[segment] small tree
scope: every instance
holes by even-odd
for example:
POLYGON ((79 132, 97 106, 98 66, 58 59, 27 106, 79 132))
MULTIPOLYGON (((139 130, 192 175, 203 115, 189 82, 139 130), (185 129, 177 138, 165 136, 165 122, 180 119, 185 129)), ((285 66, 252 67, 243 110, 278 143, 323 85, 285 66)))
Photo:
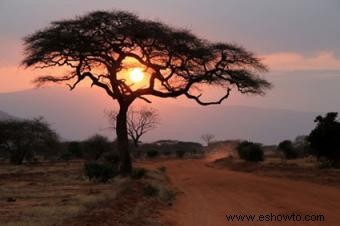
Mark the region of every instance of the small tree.
POLYGON ((212 134, 203 134, 201 137, 201 138, 207 145, 208 147, 210 143, 210 142, 216 137, 212 134))
POLYGON ((283 152, 286 159, 293 159, 297 158, 298 154, 296 149, 295 148, 293 144, 290 140, 284 140, 279 144, 277 148, 278 150, 283 152))
MULTIPOLYGON (((26 67, 47 68, 54 68, 61 67, 70 69, 69 73, 63 76, 52 75, 40 77, 35 80, 38 86, 50 82, 59 83, 65 81, 72 90, 85 80, 91 81, 92 85, 103 89, 110 98, 117 101, 119 105, 116 128, 118 147, 120 158, 120 173, 129 174, 132 170, 127 127, 127 112, 132 103, 138 98, 150 103, 152 102, 146 97, 151 96, 163 98, 176 98, 182 96, 197 102, 201 105, 219 104, 229 97, 233 88, 244 94, 264 94, 265 90, 270 88, 270 83, 260 77, 261 73, 267 70, 265 65, 252 53, 237 45, 228 43, 214 43, 197 37, 187 30, 174 28, 162 23, 140 18, 133 14, 122 11, 97 11, 74 19, 54 22, 47 28, 40 30, 25 38, 25 56, 23 63, 26 67), (224 92, 218 100, 209 101, 202 99, 202 94, 198 88, 203 87, 222 87, 224 92), (145 73, 143 82, 137 84, 126 76, 127 70, 136 69, 145 73)), ((139 73, 138 78, 143 78, 139 73)))
MULTIPOLYGON (((127 131, 129 136, 132 140, 134 144, 135 148, 139 146, 140 138, 151 130, 156 128, 159 123, 159 120, 158 113, 155 109, 146 107, 142 107, 139 109, 130 108, 127 114, 127 131)), ((117 121, 116 123, 118 112, 113 110, 106 113, 110 124, 112 129, 116 129, 116 127, 117 121)))
POLYGON ((310 143, 312 150, 312 154, 316 155, 319 159, 323 157, 331 161, 332 166, 336 167, 340 167, 340 122, 336 120, 338 114, 335 112, 327 113, 325 117, 319 116, 316 117, 315 122, 317 123, 316 127, 312 130, 307 139, 310 143))
POLYGON ((0 152, 4 152, 9 159, 11 163, 19 165, 26 159, 32 158, 36 152, 42 153, 47 152, 53 149, 56 149, 59 143, 59 139, 57 133, 50 128, 49 124, 44 121, 42 117, 37 119, 29 120, 18 120, 0 121, 0 152))

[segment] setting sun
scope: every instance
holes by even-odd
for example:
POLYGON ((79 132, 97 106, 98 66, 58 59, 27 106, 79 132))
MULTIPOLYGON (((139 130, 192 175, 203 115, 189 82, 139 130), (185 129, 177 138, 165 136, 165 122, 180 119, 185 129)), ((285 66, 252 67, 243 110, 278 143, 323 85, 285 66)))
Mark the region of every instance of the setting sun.
POLYGON ((131 80, 135 83, 141 82, 143 80, 144 76, 144 74, 141 68, 136 68, 132 69, 129 75, 131 80))

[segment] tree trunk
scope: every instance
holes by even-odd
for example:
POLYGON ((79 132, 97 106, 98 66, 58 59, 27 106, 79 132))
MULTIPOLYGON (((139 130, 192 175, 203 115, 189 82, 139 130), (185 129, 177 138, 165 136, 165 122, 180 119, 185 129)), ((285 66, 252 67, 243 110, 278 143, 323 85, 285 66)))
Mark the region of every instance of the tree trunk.
POLYGON ((137 139, 133 139, 134 145, 136 148, 139 147, 139 140, 137 139))
POLYGON ((127 129, 127 113, 129 105, 128 103, 120 103, 120 108, 119 112, 117 116, 116 125, 116 132, 117 136, 118 148, 120 160, 120 167, 119 165, 120 173, 124 176, 125 176, 131 173, 132 169, 131 159, 129 151, 129 143, 127 129))

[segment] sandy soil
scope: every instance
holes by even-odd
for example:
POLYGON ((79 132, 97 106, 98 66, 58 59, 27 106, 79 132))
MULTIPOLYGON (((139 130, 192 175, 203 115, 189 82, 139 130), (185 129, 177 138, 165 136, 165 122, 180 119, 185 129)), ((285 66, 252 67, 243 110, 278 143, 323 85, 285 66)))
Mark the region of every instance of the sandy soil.
POLYGON ((282 178, 261 177, 256 175, 209 167, 204 160, 173 160, 164 162, 146 163, 147 167, 156 167, 163 166, 167 167, 167 172, 173 185, 178 188, 179 192, 176 203, 173 208, 165 213, 164 217, 175 225, 182 226, 207 226, 242 225, 322 225, 333 226, 340 225, 340 188, 332 187, 307 182, 293 181, 288 179, 282 178), (302 215, 321 214, 325 217, 325 222, 313 222, 309 221, 291 222, 231 222, 226 220, 226 214, 272 214, 298 214, 302 215))

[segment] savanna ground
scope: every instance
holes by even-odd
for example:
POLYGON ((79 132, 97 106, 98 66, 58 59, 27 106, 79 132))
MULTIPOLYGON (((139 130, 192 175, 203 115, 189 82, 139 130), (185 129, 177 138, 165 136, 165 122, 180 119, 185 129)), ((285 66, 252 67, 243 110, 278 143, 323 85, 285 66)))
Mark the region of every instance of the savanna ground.
POLYGON ((177 197, 175 206, 169 210, 164 215, 166 220, 170 221, 173 225, 182 226, 212 226, 235 225, 320 225, 335 226, 339 225, 340 219, 339 211, 340 209, 340 191, 339 187, 321 185, 320 182, 316 183, 308 182, 304 180, 300 181, 283 176, 278 178, 278 174, 269 176, 257 175, 252 173, 238 172, 224 167, 208 164, 203 160, 178 160, 159 163, 145 163, 150 167, 156 168, 160 165, 166 165, 168 174, 172 182, 180 191, 177 197), (226 215, 254 214, 258 215, 277 214, 293 214, 298 215, 324 215, 324 221, 298 221, 285 222, 279 221, 256 222, 242 221, 227 221, 226 215))
POLYGON ((116 178, 106 183, 99 183, 91 182, 85 179, 82 172, 83 162, 74 161, 67 163, 63 162, 55 163, 42 163, 29 165, 17 166, 2 164, 0 168, 0 226, 38 226, 61 225, 69 226, 102 225, 106 225, 125 226, 129 225, 148 226, 156 226, 165 225, 159 220, 160 211, 172 202, 172 195, 171 191, 167 190, 167 179, 160 170, 148 171, 144 177, 140 179, 122 178, 116 178))
POLYGON ((266 160, 261 163, 248 163, 231 156, 235 156, 235 145, 228 145, 213 151, 203 159, 181 160, 176 160, 160 162, 146 162, 141 165, 151 168, 157 168, 162 165, 166 167, 168 175, 173 185, 177 188, 179 192, 176 198, 176 204, 163 215, 166 220, 177 226, 212 226, 235 225, 319 225, 336 226, 340 224, 340 170, 332 169, 319 169, 315 158, 306 158, 286 161, 271 152, 267 152, 266 160), (325 220, 315 221, 258 221, 250 222, 246 220, 242 221, 227 221, 226 215, 245 215, 254 215, 289 215, 293 214, 302 216, 309 215, 322 215, 325 220))
POLYGON ((75 226, 96 225, 121 226, 211 226, 234 225, 339 225, 340 219, 340 171, 332 169, 318 169, 313 159, 304 159, 284 161, 276 157, 268 156, 266 161, 262 163, 247 163, 228 157, 233 151, 232 147, 223 151, 216 151, 202 159, 165 159, 143 160, 137 161, 136 166, 150 169, 142 179, 117 178, 107 183, 102 184, 87 181, 82 175, 82 162, 75 161, 68 163, 44 163, 20 166, 0 165, 0 225, 8 226, 15 225, 71 225, 75 226), (227 221, 225 215, 242 214, 293 214, 303 215, 312 214, 320 214, 324 216, 324 221, 274 222, 247 222, 227 221), (173 191, 178 192, 173 206, 173 191), (161 167, 165 167, 166 175, 162 172, 161 167))

